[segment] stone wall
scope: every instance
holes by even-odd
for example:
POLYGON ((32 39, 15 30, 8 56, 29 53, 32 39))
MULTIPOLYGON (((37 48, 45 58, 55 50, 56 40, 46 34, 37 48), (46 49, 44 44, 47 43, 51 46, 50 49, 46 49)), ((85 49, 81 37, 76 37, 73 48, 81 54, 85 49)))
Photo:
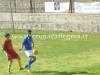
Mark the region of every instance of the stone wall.
MULTIPOLYGON (((42 30, 50 30, 65 31, 69 31, 84 32, 93 32, 100 33, 100 14, 78 14, 72 13, 74 14, 64 13, 14 13, 13 16, 15 29, 27 29, 42 30)), ((11 29, 13 28, 11 14, 9 13, 0 13, 0 29, 11 29)))

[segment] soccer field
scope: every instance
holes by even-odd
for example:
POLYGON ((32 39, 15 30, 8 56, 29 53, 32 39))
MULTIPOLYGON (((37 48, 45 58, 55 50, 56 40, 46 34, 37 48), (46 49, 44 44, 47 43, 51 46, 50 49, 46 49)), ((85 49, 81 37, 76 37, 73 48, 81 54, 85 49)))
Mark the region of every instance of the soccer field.
MULTIPOLYGON (((28 73, 26 69, 22 71, 20 71, 19 72, 17 63, 16 59, 13 63, 12 68, 11 70, 13 74, 11 75, 100 75, 100 41, 100 34, 94 34, 84 33, 70 32, 66 32, 48 31, 42 31, 36 30, 38 31, 33 31, 35 46, 36 49, 38 49, 39 53, 37 56, 37 60, 32 66, 32 72, 30 73, 28 73)), ((12 33, 12 37, 13 43, 15 49, 19 54, 22 60, 22 66, 24 67, 27 62, 27 58, 23 51, 19 51, 20 45, 21 45, 21 41, 23 37, 26 33, 26 31, 24 30, 16 30, 16 34, 13 34, 11 30, 0 30, 0 65, 0 75, 7 75, 7 67, 8 63, 7 58, 3 52, 2 51, 2 44, 4 40, 4 38, 3 34, 8 31, 12 33)))

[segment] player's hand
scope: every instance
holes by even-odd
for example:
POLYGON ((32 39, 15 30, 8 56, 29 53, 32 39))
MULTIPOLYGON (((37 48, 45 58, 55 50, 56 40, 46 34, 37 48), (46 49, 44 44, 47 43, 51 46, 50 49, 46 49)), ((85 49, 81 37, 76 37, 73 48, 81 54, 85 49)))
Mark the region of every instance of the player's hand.
POLYGON ((22 49, 19 49, 20 52, 22 49))

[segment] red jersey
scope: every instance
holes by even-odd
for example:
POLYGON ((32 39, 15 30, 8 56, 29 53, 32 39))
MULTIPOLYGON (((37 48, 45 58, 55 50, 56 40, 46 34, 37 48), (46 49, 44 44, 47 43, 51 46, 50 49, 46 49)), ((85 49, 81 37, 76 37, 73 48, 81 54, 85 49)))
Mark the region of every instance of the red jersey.
POLYGON ((6 39, 3 45, 3 49, 6 53, 8 57, 8 60, 15 59, 19 57, 19 55, 15 52, 17 51, 14 51, 12 43, 12 40, 8 40, 8 42, 6 39))
POLYGON ((12 44, 12 40, 8 40, 8 42, 6 39, 3 45, 4 51, 9 54, 10 53, 14 52, 14 50, 12 44))

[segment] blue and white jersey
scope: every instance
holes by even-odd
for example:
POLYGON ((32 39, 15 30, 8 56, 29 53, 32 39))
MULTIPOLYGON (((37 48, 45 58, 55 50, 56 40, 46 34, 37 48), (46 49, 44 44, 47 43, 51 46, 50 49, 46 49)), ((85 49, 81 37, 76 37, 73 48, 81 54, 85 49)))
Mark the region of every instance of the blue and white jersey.
POLYGON ((24 49, 25 51, 30 50, 32 50, 32 43, 33 39, 32 36, 27 36, 29 35, 25 36, 24 40, 22 41, 22 45, 24 45, 24 49))

